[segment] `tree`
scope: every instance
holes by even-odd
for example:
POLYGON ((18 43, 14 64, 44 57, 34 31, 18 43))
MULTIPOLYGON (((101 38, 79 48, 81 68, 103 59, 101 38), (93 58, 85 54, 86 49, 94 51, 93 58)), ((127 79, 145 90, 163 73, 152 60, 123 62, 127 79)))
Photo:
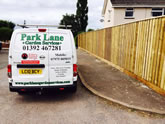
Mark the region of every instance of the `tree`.
POLYGON ((85 32, 86 30, 86 28, 88 24, 88 8, 87 4, 88 4, 87 0, 78 0, 77 5, 76 17, 78 26, 78 29, 81 33, 82 31, 85 32))
POLYGON ((13 30, 15 26, 15 24, 9 21, 4 20, 0 20, 0 27, 7 27, 13 30))
POLYGON ((15 24, 12 22, 8 22, 9 28, 12 28, 10 29, 14 30, 15 24))
POLYGON ((0 27, 0 40, 4 41, 9 40, 10 40, 13 30, 11 28, 5 27, 0 27))
POLYGON ((9 21, 1 20, 0 21, 0 40, 4 41, 9 40, 10 40, 11 36, 15 26, 15 24, 9 21))
MULTIPOLYGON (((60 25, 71 25, 71 27, 72 25, 71 30, 74 36, 76 36, 78 31, 77 23, 76 20, 76 16, 73 14, 70 15, 68 14, 64 15, 63 16, 63 17, 61 21, 60 20, 60 25)), ((58 27, 61 28, 65 28, 63 27, 58 27)))
MULTIPOLYGON (((72 14, 68 15, 70 14, 63 15, 63 17, 61 21, 60 20, 60 25, 72 25, 71 30, 75 38, 76 45, 77 43, 77 36, 78 34, 86 31, 86 28, 88 24, 88 9, 87 2, 88 4, 87 0, 78 0, 77 3, 77 8, 76 15, 72 14)), ((58 28, 62 28, 64 27, 60 27, 58 28)))
POLYGON ((88 29, 87 32, 94 31, 94 29, 88 29))

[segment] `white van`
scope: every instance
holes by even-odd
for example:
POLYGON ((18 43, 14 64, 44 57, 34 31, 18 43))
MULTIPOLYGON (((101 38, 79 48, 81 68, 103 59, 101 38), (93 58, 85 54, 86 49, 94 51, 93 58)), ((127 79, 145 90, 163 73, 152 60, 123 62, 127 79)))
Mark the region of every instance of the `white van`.
POLYGON ((47 28, 42 29, 36 28, 28 28, 24 29, 18 29, 13 32, 10 44, 9 53, 8 75, 9 79, 9 85, 10 91, 14 92, 18 92, 19 94, 23 94, 27 92, 39 92, 43 90, 52 90, 57 89, 62 90, 69 89, 73 92, 75 92, 77 88, 77 58, 75 45, 73 36, 70 30, 47 28))

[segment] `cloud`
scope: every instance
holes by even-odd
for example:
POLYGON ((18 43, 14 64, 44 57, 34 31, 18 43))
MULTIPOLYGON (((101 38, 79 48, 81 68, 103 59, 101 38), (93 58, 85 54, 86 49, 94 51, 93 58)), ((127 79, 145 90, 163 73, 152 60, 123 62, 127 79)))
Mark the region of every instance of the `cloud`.
MULTIPOLYGON (((5 20, 13 21, 15 23, 19 24, 23 24, 23 21, 26 20, 27 24, 59 24, 60 20, 62 19, 62 15, 65 15, 66 13, 71 14, 75 14, 76 12, 76 6, 77 0, 22 0, 0 0, 0 19, 5 20)), ((89 13, 87 14, 89 15, 88 28, 92 28, 94 29, 101 28, 102 26, 101 22, 99 21, 101 18, 101 11, 103 4, 103 0, 97 0, 97 2, 94 0, 88 0, 89 13)))
POLYGON ((89 8, 89 14, 88 12, 89 19, 89 23, 88 28, 98 29, 99 28, 103 28, 103 23, 100 22, 101 17, 102 19, 101 13, 103 6, 103 4, 104 0, 97 0, 97 3, 96 0, 88 0, 89 8))

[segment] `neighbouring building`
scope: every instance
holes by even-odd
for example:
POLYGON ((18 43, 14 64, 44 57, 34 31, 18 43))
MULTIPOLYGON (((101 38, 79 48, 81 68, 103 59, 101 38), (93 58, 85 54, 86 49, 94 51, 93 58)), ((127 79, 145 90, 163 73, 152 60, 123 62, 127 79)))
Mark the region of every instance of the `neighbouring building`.
POLYGON ((127 23, 134 21, 140 20, 152 17, 161 16, 165 15, 165 0, 104 0, 104 4, 102 12, 102 16, 104 17, 104 28, 122 24, 127 23))

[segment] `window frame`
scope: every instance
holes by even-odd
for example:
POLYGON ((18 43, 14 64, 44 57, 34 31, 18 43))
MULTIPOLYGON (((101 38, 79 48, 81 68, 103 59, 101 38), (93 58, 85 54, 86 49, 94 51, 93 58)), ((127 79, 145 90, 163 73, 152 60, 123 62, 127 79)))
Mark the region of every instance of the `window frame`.
POLYGON ((153 13, 157 13, 156 12, 158 13, 161 12, 162 14, 157 16, 163 16, 164 14, 165 16, 165 8, 160 8, 156 7, 158 8, 155 7, 153 8, 152 8, 151 12, 151 16, 154 17, 158 17, 156 16, 153 16, 153 13), (154 9, 163 9, 161 10, 152 10, 154 9))
POLYGON ((134 19, 134 8, 130 7, 128 8, 126 8, 125 11, 125 19, 134 19), (129 12, 132 12, 132 16, 127 16, 128 11, 129 12))

